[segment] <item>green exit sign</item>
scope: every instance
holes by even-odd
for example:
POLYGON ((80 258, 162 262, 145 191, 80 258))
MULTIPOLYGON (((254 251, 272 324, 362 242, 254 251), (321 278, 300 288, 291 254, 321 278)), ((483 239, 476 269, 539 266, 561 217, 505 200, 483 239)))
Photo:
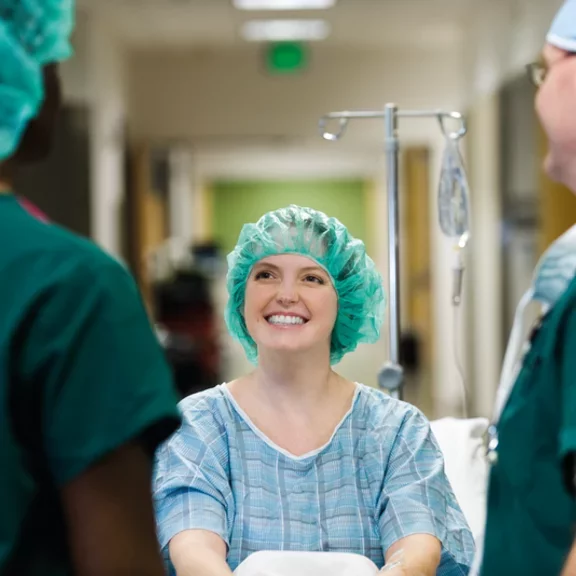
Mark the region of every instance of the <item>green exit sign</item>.
POLYGON ((267 69, 270 73, 277 74, 292 74, 300 72, 306 68, 308 61, 306 48, 302 43, 292 42, 271 43, 267 48, 266 55, 266 61, 267 69))

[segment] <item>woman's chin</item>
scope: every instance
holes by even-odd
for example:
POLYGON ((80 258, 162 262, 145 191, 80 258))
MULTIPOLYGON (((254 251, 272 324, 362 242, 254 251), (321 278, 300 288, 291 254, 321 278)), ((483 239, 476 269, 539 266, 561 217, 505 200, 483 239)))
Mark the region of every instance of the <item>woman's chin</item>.
POLYGON ((295 358, 306 354, 314 350, 314 345, 306 341, 302 338, 293 338, 283 337, 285 338, 267 339, 265 343, 259 343, 258 346, 259 356, 268 355, 279 359, 283 356, 289 358, 295 358))
POLYGON ((304 325, 297 328, 280 329, 270 326, 262 327, 253 334, 253 338, 257 345, 258 349, 258 354, 260 357, 269 355, 278 358, 280 361, 283 354, 291 358, 306 356, 310 354, 317 354, 319 350, 329 352, 329 337, 322 337, 317 330, 310 330, 311 327, 304 325))
POLYGON ((310 347, 296 344, 279 343, 274 345, 259 346, 259 355, 263 354, 275 354, 273 355, 285 354, 288 356, 294 356, 304 354, 311 349, 310 347))

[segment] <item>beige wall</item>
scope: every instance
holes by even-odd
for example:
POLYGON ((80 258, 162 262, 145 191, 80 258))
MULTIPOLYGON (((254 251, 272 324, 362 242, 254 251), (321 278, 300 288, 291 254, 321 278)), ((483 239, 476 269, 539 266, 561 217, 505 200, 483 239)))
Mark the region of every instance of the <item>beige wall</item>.
POLYGON ((125 108, 126 96, 125 49, 122 43, 113 33, 105 21, 79 8, 77 14, 77 26, 73 37, 74 57, 60 66, 64 98, 68 102, 87 106, 90 112, 91 198, 91 236, 112 254, 119 255, 120 247, 119 213, 124 194, 124 162, 123 153, 126 112, 125 108))
POLYGON ((463 46, 465 66, 462 72, 466 80, 466 99, 471 106, 476 98, 495 93, 504 79, 522 72, 526 64, 534 60, 541 51, 548 28, 557 9, 563 4, 563 0, 483 0, 479 2, 471 2, 466 25, 467 33, 467 40, 463 46))
MULTIPOLYGON (((405 107, 459 106, 462 88, 458 72, 460 63, 459 50, 387 54, 374 51, 358 51, 331 49, 315 49, 312 54, 310 69, 301 75, 293 77, 271 77, 262 73, 262 55, 252 47, 217 52, 207 51, 138 53, 131 56, 129 68, 130 85, 129 96, 131 128, 137 136, 160 138, 183 138, 201 147, 220 143, 243 144, 251 139, 280 137, 288 140, 317 142, 317 121, 321 115, 331 110, 348 109, 378 108, 388 101, 394 101, 405 107)), ((359 142, 377 145, 382 142, 382 126, 376 122, 367 122, 350 129, 346 143, 359 142)), ((409 122, 403 129, 404 137, 426 139, 431 130, 420 123, 409 122)))
POLYGON ((109 34, 104 23, 92 17, 88 37, 88 44, 90 68, 88 95, 91 109, 92 177, 92 235, 104 248, 113 254, 119 255, 121 250, 121 237, 119 226, 121 207, 124 195, 124 134, 126 118, 126 81, 124 47, 114 36, 109 34))
POLYGON ((500 234, 501 202, 500 197, 499 104, 497 95, 489 95, 478 99, 470 111, 471 131, 469 140, 470 180, 472 191, 472 239, 467 256, 466 291, 469 307, 469 330, 467 335, 469 356, 467 379, 476 413, 488 417, 491 413, 503 355, 502 325, 501 278, 501 239, 500 234))

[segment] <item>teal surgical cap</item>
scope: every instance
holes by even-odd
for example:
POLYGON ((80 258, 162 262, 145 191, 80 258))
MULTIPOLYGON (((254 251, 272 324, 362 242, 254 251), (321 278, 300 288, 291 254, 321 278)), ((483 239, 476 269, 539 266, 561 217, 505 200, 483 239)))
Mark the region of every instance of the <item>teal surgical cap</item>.
POLYGON ((331 340, 331 364, 337 364, 344 355, 356 349, 359 343, 373 343, 378 340, 385 310, 385 298, 382 278, 371 259, 366 253, 364 243, 352 237, 344 225, 337 220, 313 209, 291 205, 286 208, 267 213, 256 222, 244 225, 235 248, 228 258, 229 269, 227 279, 229 299, 225 313, 226 322, 231 335, 241 343, 250 362, 257 364, 257 347, 247 329, 243 314, 244 310, 246 285, 253 266, 259 261, 271 255, 296 254, 310 258, 326 270, 330 277, 338 297, 338 312, 331 340))
POLYGON ((576 0, 567 0, 557 14, 554 20, 547 36, 547 42, 561 49, 571 52, 576 52, 576 0))
POLYGON ((54 63, 67 59, 72 53, 70 38, 74 23, 74 0, 0 0, 0 161, 8 158, 15 152, 28 122, 38 114, 44 98, 43 85, 43 67, 50 63, 54 63))

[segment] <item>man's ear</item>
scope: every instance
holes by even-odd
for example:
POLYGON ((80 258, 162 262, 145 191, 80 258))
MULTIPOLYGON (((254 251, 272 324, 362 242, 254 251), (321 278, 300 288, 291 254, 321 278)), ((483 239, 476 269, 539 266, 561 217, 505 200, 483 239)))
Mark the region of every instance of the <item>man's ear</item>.
POLYGON ((33 163, 43 161, 51 153, 58 114, 61 107, 61 85, 57 64, 49 64, 43 70, 44 99, 37 116, 30 121, 24 133, 14 158, 17 163, 33 163))

